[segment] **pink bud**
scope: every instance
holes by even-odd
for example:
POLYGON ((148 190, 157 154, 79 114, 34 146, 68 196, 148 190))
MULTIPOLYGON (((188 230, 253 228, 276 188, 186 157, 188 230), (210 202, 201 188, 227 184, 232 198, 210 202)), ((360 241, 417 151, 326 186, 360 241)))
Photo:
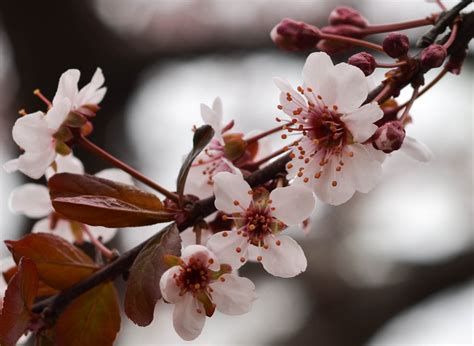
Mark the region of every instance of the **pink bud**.
POLYGON ((291 19, 285 18, 271 30, 270 37, 277 46, 283 49, 293 51, 303 50, 315 48, 320 39, 320 33, 318 28, 303 22, 295 21, 291 19))
POLYGON ((458 75, 460 74, 462 65, 465 59, 467 54, 466 50, 462 49, 450 55, 449 59, 445 65, 446 69, 453 74, 458 75))
POLYGON ((400 33, 394 32, 389 34, 388 34, 384 40, 382 45, 384 50, 390 57, 394 58, 398 58, 405 55, 409 49, 409 40, 407 36, 400 33))
POLYGON ((351 56, 348 60, 349 64, 357 67, 362 70, 363 74, 367 76, 373 73, 374 69, 375 71, 376 63, 374 57, 370 54, 366 52, 361 52, 351 56))
POLYGON ((368 26, 368 21, 356 10, 350 7, 344 6, 339 6, 332 11, 329 16, 329 24, 332 25, 349 24, 360 28, 364 28, 368 26))
POLYGON ((373 145, 377 150, 381 150, 386 153, 390 153, 397 150, 402 146, 405 136, 405 131, 403 125, 400 121, 397 120, 386 123, 377 129, 373 137, 373 145))
POLYGON ((441 66, 446 58, 447 54, 447 50, 441 45, 436 44, 432 44, 423 50, 421 54, 420 60, 423 67, 427 69, 436 68, 441 66))

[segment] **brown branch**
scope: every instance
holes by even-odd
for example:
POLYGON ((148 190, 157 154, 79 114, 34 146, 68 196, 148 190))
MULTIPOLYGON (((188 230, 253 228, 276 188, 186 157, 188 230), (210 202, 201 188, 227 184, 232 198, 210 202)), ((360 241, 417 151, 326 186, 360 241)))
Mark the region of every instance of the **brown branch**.
MULTIPOLYGON (((126 275, 129 269, 140 252, 152 237, 157 236, 155 235, 123 254, 114 261, 106 265, 89 277, 73 286, 62 291, 58 294, 37 303, 33 308, 33 312, 38 313, 42 313, 45 318, 51 322, 55 320, 59 315, 73 300, 89 290, 105 282, 113 280, 121 275, 126 275)), ((252 174, 245 179, 253 187, 264 183, 270 180, 280 173, 284 172, 286 164, 291 159, 286 155, 252 174)), ((216 210, 214 204, 214 197, 210 197, 196 202, 190 209, 185 220, 178 225, 178 229, 182 231, 191 226, 198 220, 208 216, 216 210)), ((158 234, 170 227, 169 226, 157 233, 158 234)))

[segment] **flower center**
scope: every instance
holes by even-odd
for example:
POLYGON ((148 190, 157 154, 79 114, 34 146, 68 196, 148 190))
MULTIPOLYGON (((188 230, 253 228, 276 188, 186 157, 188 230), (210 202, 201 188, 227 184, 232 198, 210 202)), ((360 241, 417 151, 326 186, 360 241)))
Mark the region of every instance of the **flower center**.
POLYGON ((195 294, 207 289, 208 284, 211 280, 209 271, 207 263, 203 263, 200 259, 191 257, 187 264, 183 263, 181 264, 180 273, 175 275, 176 284, 181 290, 180 294, 183 294, 188 291, 195 294))

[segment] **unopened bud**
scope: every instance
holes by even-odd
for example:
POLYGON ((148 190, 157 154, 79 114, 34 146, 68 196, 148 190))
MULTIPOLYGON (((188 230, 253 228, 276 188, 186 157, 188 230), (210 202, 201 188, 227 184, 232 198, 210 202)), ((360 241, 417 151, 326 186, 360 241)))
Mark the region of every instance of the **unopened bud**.
POLYGON ((394 58, 398 58, 408 53, 409 47, 409 40, 407 36, 400 33, 394 32, 387 35, 382 44, 384 50, 390 57, 394 58))
POLYGON ((352 56, 348 59, 348 63, 361 69, 365 76, 372 74, 375 69, 376 65, 376 63, 374 57, 370 54, 366 52, 361 52, 352 56))
POLYGON ((396 120, 397 121, 391 121, 386 123, 377 129, 374 135, 373 140, 373 146, 378 150, 380 150, 386 153, 390 153, 397 150, 401 148, 405 137, 405 129, 400 121, 396 120))
POLYGON ((449 59, 445 65, 445 69, 452 73, 453 74, 458 75, 460 74, 462 65, 465 59, 467 54, 466 50, 462 49, 450 55, 449 59))
MULTIPOLYGON (((359 28, 355 26, 351 25, 342 24, 340 25, 322 27, 321 32, 329 34, 342 36, 356 38, 363 38, 363 31, 359 28)), ((320 50, 330 54, 335 53, 341 53, 348 50, 352 48, 351 44, 346 43, 336 40, 323 39, 318 43, 317 48, 320 50)))
POLYGON ((278 47, 286 50, 295 51, 315 48, 320 39, 320 30, 313 26, 303 22, 296 21, 287 18, 284 19, 272 29, 270 36, 273 41, 278 47))
POLYGON ((332 11, 329 16, 329 24, 332 25, 349 24, 360 28, 364 28, 368 26, 368 21, 356 10, 350 7, 344 6, 339 6, 332 11))
POLYGON ((446 58, 447 54, 447 50, 441 45, 433 44, 422 50, 420 60, 423 67, 427 69, 436 68, 441 66, 446 58))

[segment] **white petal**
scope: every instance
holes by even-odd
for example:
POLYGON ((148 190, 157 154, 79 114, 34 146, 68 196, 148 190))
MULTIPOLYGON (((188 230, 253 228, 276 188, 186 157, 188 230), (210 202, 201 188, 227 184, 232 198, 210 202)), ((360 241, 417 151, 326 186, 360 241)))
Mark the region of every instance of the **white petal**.
POLYGON ((287 187, 277 188, 272 191, 269 197, 272 201, 271 205, 272 209, 272 215, 287 225, 296 225, 302 222, 310 216, 315 206, 315 199, 311 190, 301 186, 289 186, 287 187))
POLYGON ((338 107, 338 112, 347 113, 355 110, 366 100, 368 93, 368 87, 365 75, 363 73, 359 68, 345 63, 339 63, 330 72, 335 79, 337 85, 336 89, 337 95, 334 102, 338 107))
POLYGON ((327 53, 321 52, 317 52, 309 55, 307 59, 303 68, 303 77, 305 86, 311 87, 315 92, 320 89, 320 86, 323 81, 327 79, 328 74, 334 67, 331 59, 327 53))
POLYGON ((36 112, 34 113, 28 114, 17 119, 13 127, 12 132, 13 139, 20 147, 26 151, 35 152, 41 151, 50 146, 52 141, 52 131, 48 128, 48 124, 45 115, 41 112, 36 112))
POLYGON ((57 101, 54 105, 47 113, 45 117, 48 124, 48 128, 53 131, 53 133, 57 131, 66 119, 71 109, 71 102, 66 98, 57 101))
POLYGON ((289 236, 270 236, 265 239, 265 244, 267 244, 269 249, 261 248, 262 263, 265 270, 272 275, 285 278, 293 277, 305 271, 307 266, 307 260, 301 247, 289 236), (280 245, 276 245, 278 241, 280 245))
POLYGON ((52 233, 52 231, 50 227, 51 223, 49 217, 47 217, 41 219, 35 223, 34 223, 33 227, 31 231, 33 233, 52 233))
POLYGON ((215 132, 215 136, 220 139, 222 127, 222 114, 219 114, 212 109, 208 106, 204 104, 200 105, 201 112, 201 116, 205 124, 209 125, 213 128, 215 132))
POLYGON ((71 154, 63 156, 58 154, 55 160, 56 166, 55 164, 56 171, 51 166, 46 172, 46 178, 49 179, 53 175, 59 173, 65 173, 84 174, 84 167, 81 161, 77 158, 71 153, 71 154))
MULTIPOLYGON (((190 245, 196 245, 196 234, 193 229, 192 227, 191 227, 180 233, 182 250, 183 249, 190 245)), ((206 245, 208 240, 213 234, 209 229, 201 229, 201 243, 202 245, 206 245)))
POLYGON ((214 101, 213 100, 212 110, 219 116, 220 116, 222 122, 223 111, 223 108, 222 101, 220 97, 216 97, 214 101))
POLYGON ((174 278, 175 275, 179 275, 180 271, 180 266, 174 266, 169 269, 163 273, 160 279, 160 288, 163 298, 168 302, 172 303, 176 303, 183 299, 183 296, 180 295, 180 289, 176 283, 176 281, 174 278))
POLYGON ((105 80, 101 69, 97 68, 91 80, 91 82, 84 86, 79 92, 77 97, 75 101, 75 106, 80 107, 86 105, 96 105, 101 102, 106 92, 106 88, 101 88, 105 80))
POLYGON ((367 152, 371 157, 371 158, 380 162, 381 163, 383 163, 387 157, 389 155, 380 150, 375 149, 372 143, 370 142, 368 143, 363 145, 367 152))
POLYGON ((209 285, 213 289, 212 296, 212 300, 216 305, 216 309, 223 313, 230 315, 240 315, 249 312, 252 306, 253 301, 256 299, 255 286, 249 279, 230 274, 224 274, 217 280, 209 285))
POLYGON ((379 181, 382 175, 382 167, 380 161, 373 159, 362 144, 355 144, 348 147, 348 149, 354 153, 353 157, 343 161, 346 163, 342 171, 348 172, 353 185, 356 190, 365 193, 369 192, 379 181))
POLYGON ((191 257, 195 259, 199 259, 203 263, 209 263, 209 269, 216 271, 220 269, 220 263, 217 256, 211 250, 206 247, 202 245, 190 245, 183 249, 181 257, 183 261, 187 263, 191 257))
POLYGON ((26 152, 18 157, 18 169, 23 173, 33 179, 38 179, 44 175, 46 171, 53 162, 57 155, 54 147, 51 147, 41 152, 26 152))
POLYGON ((402 145, 401 150, 403 152, 412 158, 418 161, 423 162, 429 162, 434 156, 430 149, 424 144, 418 141, 414 137, 406 136, 402 145))
POLYGON ((9 206, 12 211, 16 213, 20 213, 32 218, 38 218, 46 216, 53 210, 50 200, 48 188, 42 185, 29 183, 16 188, 11 192, 9 200, 9 206))
POLYGON ((178 335, 183 339, 187 341, 193 340, 199 336, 204 326, 206 317, 204 309, 200 303, 193 297, 191 293, 186 293, 183 300, 176 303, 173 315, 173 325, 178 335))
POLYGON ((192 166, 188 174, 185 187, 185 194, 190 194, 196 196, 200 198, 205 198, 211 196, 213 193, 213 186, 208 183, 208 175, 203 173, 209 165, 201 165, 197 166, 192 166))
POLYGON ((33 227, 32 232, 35 233, 49 233, 57 236, 62 238, 71 243, 74 243, 76 239, 75 238, 73 232, 71 228, 71 224, 68 220, 60 219, 56 222, 54 230, 50 228, 50 222, 49 218, 44 218, 37 222, 33 227))
POLYGON ((273 80, 275 85, 281 90, 280 97, 280 103, 283 108, 283 111, 292 118, 296 116, 292 113, 299 108, 307 109, 307 104, 303 97, 296 91, 293 88, 289 83, 289 82, 276 76, 273 80), (292 101, 287 100, 287 96, 288 92, 291 96, 292 101))
POLYGON ((221 263, 231 265, 232 269, 236 270, 242 266, 247 261, 248 255, 248 248, 249 246, 248 239, 241 234, 239 235, 237 231, 223 231, 215 234, 208 239, 207 246, 214 252, 221 263), (240 248, 240 252, 236 250, 240 248))
POLYGON ((107 169, 105 169, 95 174, 95 176, 101 178, 110 180, 116 182, 128 185, 133 185, 134 183, 132 177, 127 173, 119 169, 111 168, 107 169))
POLYGON ((383 112, 377 103, 370 103, 363 106, 351 113, 343 115, 341 119, 349 129, 353 137, 355 142, 361 143, 365 141, 371 137, 377 129, 377 126, 373 124, 378 120, 383 117, 383 112))
POLYGON ((76 69, 69 69, 61 75, 59 80, 58 87, 57 91, 53 99, 53 106, 59 101, 67 97, 72 104, 77 96, 78 92, 78 86, 77 86, 80 76, 80 71, 76 69))
MULTIPOLYGON (((115 236, 117 232, 117 228, 111 228, 99 226, 92 226, 86 225, 88 228, 90 232, 96 239, 100 239, 103 243, 107 243, 112 240, 115 236)), ((85 240, 89 241, 89 238, 88 240, 87 236, 85 240)))
POLYGON ((242 212, 250 205, 252 198, 249 192, 252 190, 248 183, 240 176, 226 172, 221 172, 214 176, 214 183, 215 205, 217 209, 227 213, 242 212), (235 201, 239 201, 239 205, 235 205, 235 201))
POLYGON ((14 172, 18 170, 19 163, 19 159, 18 158, 7 161, 3 166, 4 170, 8 173, 10 173, 14 172))
POLYGON ((234 174, 243 178, 243 175, 239 168, 238 168, 229 160, 223 157, 221 160, 221 162, 216 169, 216 171, 221 172, 228 172, 234 174))

